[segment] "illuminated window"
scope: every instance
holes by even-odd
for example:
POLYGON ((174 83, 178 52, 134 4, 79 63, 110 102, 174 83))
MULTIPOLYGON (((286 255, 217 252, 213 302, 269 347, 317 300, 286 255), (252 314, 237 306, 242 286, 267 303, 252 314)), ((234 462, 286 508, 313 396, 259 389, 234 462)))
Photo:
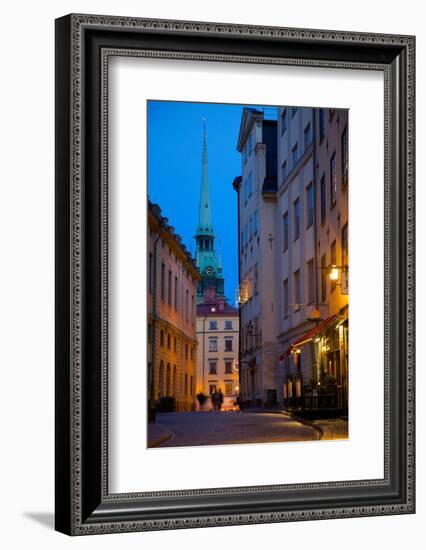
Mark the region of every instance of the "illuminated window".
POLYGON ((224 387, 225 389, 225 394, 227 394, 228 395, 233 393, 233 383, 229 381, 225 381, 224 387))
POLYGON ((348 224, 346 224, 342 229, 342 265, 347 267, 348 263, 348 224))

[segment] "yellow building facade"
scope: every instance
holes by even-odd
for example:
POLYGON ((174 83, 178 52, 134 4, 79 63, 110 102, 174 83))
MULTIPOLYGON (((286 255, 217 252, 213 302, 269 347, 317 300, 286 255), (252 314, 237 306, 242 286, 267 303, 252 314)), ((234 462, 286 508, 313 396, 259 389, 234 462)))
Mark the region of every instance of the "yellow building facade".
POLYGON ((147 283, 148 311, 148 383, 150 408, 155 407, 159 410, 167 410, 190 411, 195 409, 196 379, 197 374, 196 363, 197 351, 195 298, 197 285, 200 278, 194 260, 180 238, 162 215, 159 206, 149 202, 148 219, 148 279, 147 283))

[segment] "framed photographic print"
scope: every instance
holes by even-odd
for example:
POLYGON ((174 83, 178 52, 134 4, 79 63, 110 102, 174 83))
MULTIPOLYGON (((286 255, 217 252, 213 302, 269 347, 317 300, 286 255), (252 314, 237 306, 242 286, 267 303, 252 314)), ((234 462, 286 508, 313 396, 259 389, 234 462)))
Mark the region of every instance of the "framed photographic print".
POLYGON ((414 143, 415 137, 414 36, 403 36, 72 14, 56 20, 56 530, 72 535, 414 513, 414 143))

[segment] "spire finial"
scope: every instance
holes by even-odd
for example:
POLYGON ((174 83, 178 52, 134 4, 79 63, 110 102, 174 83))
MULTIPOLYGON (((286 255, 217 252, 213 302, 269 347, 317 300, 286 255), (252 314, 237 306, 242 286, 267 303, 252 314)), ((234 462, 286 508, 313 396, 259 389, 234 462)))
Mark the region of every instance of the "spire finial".
POLYGON ((203 123, 203 143, 205 146, 206 142, 206 118, 204 117, 202 117, 203 123))

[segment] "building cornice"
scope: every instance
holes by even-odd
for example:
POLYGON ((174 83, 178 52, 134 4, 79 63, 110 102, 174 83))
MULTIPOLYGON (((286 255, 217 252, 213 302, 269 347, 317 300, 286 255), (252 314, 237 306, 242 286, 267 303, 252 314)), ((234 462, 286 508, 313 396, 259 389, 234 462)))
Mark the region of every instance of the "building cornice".
POLYGON ((161 215, 161 210, 159 206, 155 204, 149 203, 148 214, 148 224, 152 231, 160 234, 161 240, 167 244, 170 249, 183 264, 193 278, 198 281, 202 278, 196 267, 194 258, 183 243, 179 234, 177 234, 172 226, 168 224, 168 220, 161 215))
POLYGON ((249 132, 250 132, 256 120, 262 121, 264 117, 263 112, 252 109, 244 108, 242 121, 241 122, 239 134, 237 144, 237 150, 241 153, 247 140, 249 132))

